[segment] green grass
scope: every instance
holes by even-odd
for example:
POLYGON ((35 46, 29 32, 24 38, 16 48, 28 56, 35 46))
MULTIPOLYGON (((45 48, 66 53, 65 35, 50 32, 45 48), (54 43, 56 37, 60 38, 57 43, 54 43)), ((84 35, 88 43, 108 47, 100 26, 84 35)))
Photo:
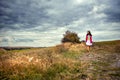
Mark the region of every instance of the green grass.
POLYGON ((67 52, 62 53, 65 58, 69 58, 76 59, 78 56, 79 58, 80 53, 75 52, 71 51, 67 51, 67 52))
POLYGON ((113 41, 105 41, 99 42, 95 42, 96 45, 102 45, 100 46, 105 45, 116 45, 120 43, 120 40, 115 40, 113 41))
POLYGON ((59 78, 60 75, 65 73, 69 70, 68 66, 63 64, 57 64, 59 63, 51 65, 51 67, 47 69, 44 73, 42 77, 42 80, 53 80, 58 77, 59 79, 60 77, 59 78), (58 76, 58 75, 59 75, 59 76, 58 76))
POLYGON ((7 53, 9 52, 3 49, 0 49, 0 56, 6 53, 7 53))

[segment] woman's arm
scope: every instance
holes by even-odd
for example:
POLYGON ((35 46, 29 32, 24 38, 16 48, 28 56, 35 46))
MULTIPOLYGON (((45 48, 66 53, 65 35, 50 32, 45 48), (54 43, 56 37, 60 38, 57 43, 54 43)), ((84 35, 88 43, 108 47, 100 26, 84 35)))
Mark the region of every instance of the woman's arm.
POLYGON ((90 41, 92 44, 92 36, 90 36, 90 41))

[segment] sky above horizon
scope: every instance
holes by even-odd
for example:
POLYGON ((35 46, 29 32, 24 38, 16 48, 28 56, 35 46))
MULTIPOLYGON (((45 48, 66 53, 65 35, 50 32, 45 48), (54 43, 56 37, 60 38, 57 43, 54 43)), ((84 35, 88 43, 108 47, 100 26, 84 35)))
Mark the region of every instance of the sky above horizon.
POLYGON ((25 46, 42 47, 53 46, 61 43, 61 40, 65 31, 69 30, 77 33, 80 38, 80 40, 85 40, 85 37, 87 30, 90 30, 93 36, 93 41, 117 40, 120 39, 120 0, 0 0, 0 46, 25 46))

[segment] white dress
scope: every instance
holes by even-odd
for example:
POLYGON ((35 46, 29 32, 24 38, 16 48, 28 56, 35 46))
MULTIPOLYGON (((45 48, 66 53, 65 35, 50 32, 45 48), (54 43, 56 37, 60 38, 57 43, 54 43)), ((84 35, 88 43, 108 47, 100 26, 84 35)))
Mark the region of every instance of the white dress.
POLYGON ((92 44, 90 41, 90 36, 88 34, 88 40, 86 41, 86 45, 91 46, 92 44))
POLYGON ((91 46, 92 44, 89 39, 88 41, 87 39, 86 45, 91 46))

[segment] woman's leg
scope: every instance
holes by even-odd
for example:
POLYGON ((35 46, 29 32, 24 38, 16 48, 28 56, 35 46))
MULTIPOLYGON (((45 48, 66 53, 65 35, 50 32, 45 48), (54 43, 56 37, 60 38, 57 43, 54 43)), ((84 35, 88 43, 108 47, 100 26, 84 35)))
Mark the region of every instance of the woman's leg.
POLYGON ((90 51, 90 46, 87 46, 87 51, 90 51))
POLYGON ((88 50, 90 53, 90 46, 88 46, 88 50))

